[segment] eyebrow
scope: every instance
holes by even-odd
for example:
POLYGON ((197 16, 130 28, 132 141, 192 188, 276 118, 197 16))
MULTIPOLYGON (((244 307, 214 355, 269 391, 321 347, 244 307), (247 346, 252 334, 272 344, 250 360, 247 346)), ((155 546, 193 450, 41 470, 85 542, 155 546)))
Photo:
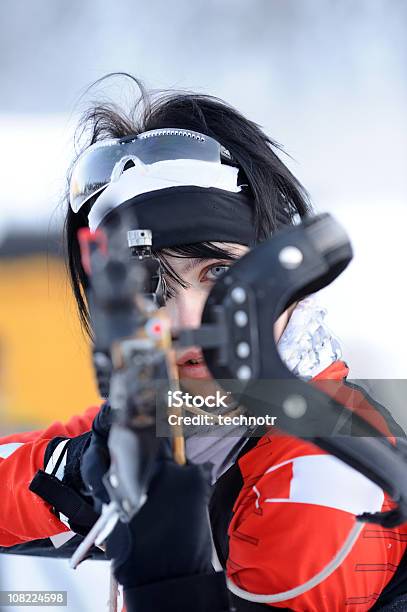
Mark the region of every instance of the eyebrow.
POLYGON ((183 265, 179 271, 179 274, 183 274, 187 273, 196 268, 203 262, 206 260, 202 258, 193 258, 191 259, 190 259, 183 265))

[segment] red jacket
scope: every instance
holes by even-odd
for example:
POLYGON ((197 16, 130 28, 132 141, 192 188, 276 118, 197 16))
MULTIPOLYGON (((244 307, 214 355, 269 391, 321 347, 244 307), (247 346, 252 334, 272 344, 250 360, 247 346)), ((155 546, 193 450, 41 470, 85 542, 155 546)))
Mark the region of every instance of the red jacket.
POLYGON ((9 435, 0 439, 0 496, 1 500, 0 509, 0 546, 11 546, 33 540, 49 537, 69 530, 54 514, 50 505, 29 490, 29 486, 38 470, 44 469, 44 457, 47 446, 53 438, 61 436, 74 437, 90 430, 93 419, 99 410, 99 406, 94 406, 87 409, 83 415, 74 416, 66 423, 56 422, 46 429, 9 435))
MULTIPOLYGON (((270 594, 291 589, 307 581, 324 567, 341 547, 350 530, 360 503, 378 503, 381 510, 389 509, 391 502, 383 492, 360 474, 312 444, 287 435, 268 434, 259 440, 256 446, 242 456, 238 463, 244 484, 235 502, 229 529, 229 554, 227 564, 228 577, 246 591, 270 594)), ((58 436, 74 437, 88 431, 99 407, 90 407, 82 416, 74 416, 65 425, 58 421, 45 430, 11 435, 0 439, 0 546, 9 546, 55 535, 69 530, 57 518, 48 504, 29 490, 28 486, 39 469, 44 469, 44 454, 49 441, 58 436)), ((384 529, 375 525, 366 525, 352 551, 338 569, 319 585, 301 596, 273 606, 308 612, 336 611, 363 612, 371 608, 394 573, 405 551, 407 543, 407 525, 392 529, 384 529)), ((384 416, 370 406, 360 391, 351 392, 339 383, 334 395, 354 410, 360 412, 391 438, 384 416)), ((336 362, 313 380, 323 386, 323 380, 343 380, 349 371, 343 362, 336 362)), ((332 393, 331 386, 325 391, 332 393)))

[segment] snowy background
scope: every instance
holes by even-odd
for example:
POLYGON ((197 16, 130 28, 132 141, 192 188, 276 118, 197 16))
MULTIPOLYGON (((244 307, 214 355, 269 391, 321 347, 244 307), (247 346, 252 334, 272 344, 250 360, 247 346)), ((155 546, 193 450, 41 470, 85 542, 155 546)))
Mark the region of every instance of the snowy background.
MULTIPOLYGON (((0 61, 1 71, 0 122, 1 145, 0 150, 0 237, 12 228, 26 226, 43 232, 60 224, 63 215, 58 204, 71 151, 72 135, 78 113, 90 98, 80 98, 89 84, 109 71, 124 70, 139 76, 150 88, 181 87, 221 96, 259 123, 294 157, 286 160, 309 191, 317 210, 333 212, 345 225, 354 243, 355 259, 348 271, 325 293, 331 324, 342 340, 354 377, 407 377, 407 362, 403 355, 407 340, 407 327, 404 321, 407 208, 406 196, 407 122, 407 4, 402 0, 308 0, 200 1, 178 0, 176 5, 160 0, 147 4, 126 0, 113 4, 74 0, 63 4, 45 0, 40 3, 27 3, 20 0, 3 0, 0 9, 0 61)), ((118 82, 110 93, 117 96, 118 82)))
MULTIPOLYGON (((184 88, 221 96, 263 127, 292 157, 287 163, 309 191, 317 210, 331 212, 344 224, 354 243, 355 259, 347 271, 320 296, 329 309, 328 321, 342 342, 353 378, 407 378, 406 346, 407 178, 407 3, 403 0, 232 0, 188 0, 144 2, 119 0, 115 3, 73 0, 69 2, 3 0, 0 6, 0 240, 16 229, 28 228, 44 233, 59 226, 63 218, 58 202, 64 185, 64 175, 72 155, 71 142, 76 120, 85 103, 80 97, 90 83, 110 71, 129 71, 153 88, 184 88)), ((96 565, 93 582, 87 575, 87 592, 78 593, 79 574, 66 574, 66 562, 35 561, 28 570, 26 558, 14 566, 10 558, 0 559, 1 588, 29 588, 35 571, 35 588, 58 588, 59 582, 70 585, 75 610, 102 610, 106 598, 96 565), (94 596, 99 605, 88 603, 94 596)))

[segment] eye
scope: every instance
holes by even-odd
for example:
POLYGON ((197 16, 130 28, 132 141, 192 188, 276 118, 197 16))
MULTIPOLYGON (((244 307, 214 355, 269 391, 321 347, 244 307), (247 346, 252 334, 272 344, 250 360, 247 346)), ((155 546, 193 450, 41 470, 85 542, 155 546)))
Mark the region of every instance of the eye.
POLYGON ((229 268, 231 264, 215 264, 217 265, 213 265, 206 269, 205 274, 204 273, 205 280, 214 281, 218 280, 229 268))

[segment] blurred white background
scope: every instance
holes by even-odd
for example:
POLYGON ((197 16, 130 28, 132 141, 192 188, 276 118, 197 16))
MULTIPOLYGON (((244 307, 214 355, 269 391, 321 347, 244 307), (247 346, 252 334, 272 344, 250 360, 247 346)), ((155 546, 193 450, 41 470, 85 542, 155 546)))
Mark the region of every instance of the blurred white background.
MULTIPOLYGON (((407 362, 403 354, 407 343, 407 327, 403 316, 406 298, 405 261, 407 132, 407 39, 406 35, 407 5, 403 0, 285 0, 265 0, 177 1, 176 5, 160 0, 148 4, 126 0, 114 4, 75 0, 63 5, 48 0, 30 5, 20 0, 3 0, 0 9, 1 38, 0 155, 0 236, 15 227, 27 226, 40 230, 56 227, 63 217, 58 202, 64 186, 64 176, 72 154, 72 136, 78 114, 88 99, 78 100, 88 84, 110 71, 129 71, 153 88, 186 88, 221 96, 260 124, 294 158, 285 160, 309 191, 317 210, 333 212, 345 225, 354 242, 355 260, 348 271, 322 297, 329 307, 331 325, 342 340, 353 377, 407 377, 407 362)), ((120 93, 116 82, 112 95, 120 93)))
MULTIPOLYGON (((309 191, 317 211, 330 211, 343 223, 353 240, 355 259, 347 271, 320 296, 329 308, 329 324, 341 339, 352 378, 407 378, 406 272, 407 218, 407 112, 407 3, 403 0, 228 0, 177 0, 176 4, 160 0, 149 3, 119 0, 115 3, 73 0, 68 3, 3 0, 0 7, 0 237, 25 226, 45 233, 63 220, 57 203, 64 186, 64 176, 72 154, 72 136, 77 116, 84 104, 79 98, 90 83, 110 71, 127 71, 142 79, 149 88, 188 88, 222 97, 262 126, 292 156, 287 163, 309 191)), ((0 574, 4 574, 7 558, 0 561, 0 574)))

